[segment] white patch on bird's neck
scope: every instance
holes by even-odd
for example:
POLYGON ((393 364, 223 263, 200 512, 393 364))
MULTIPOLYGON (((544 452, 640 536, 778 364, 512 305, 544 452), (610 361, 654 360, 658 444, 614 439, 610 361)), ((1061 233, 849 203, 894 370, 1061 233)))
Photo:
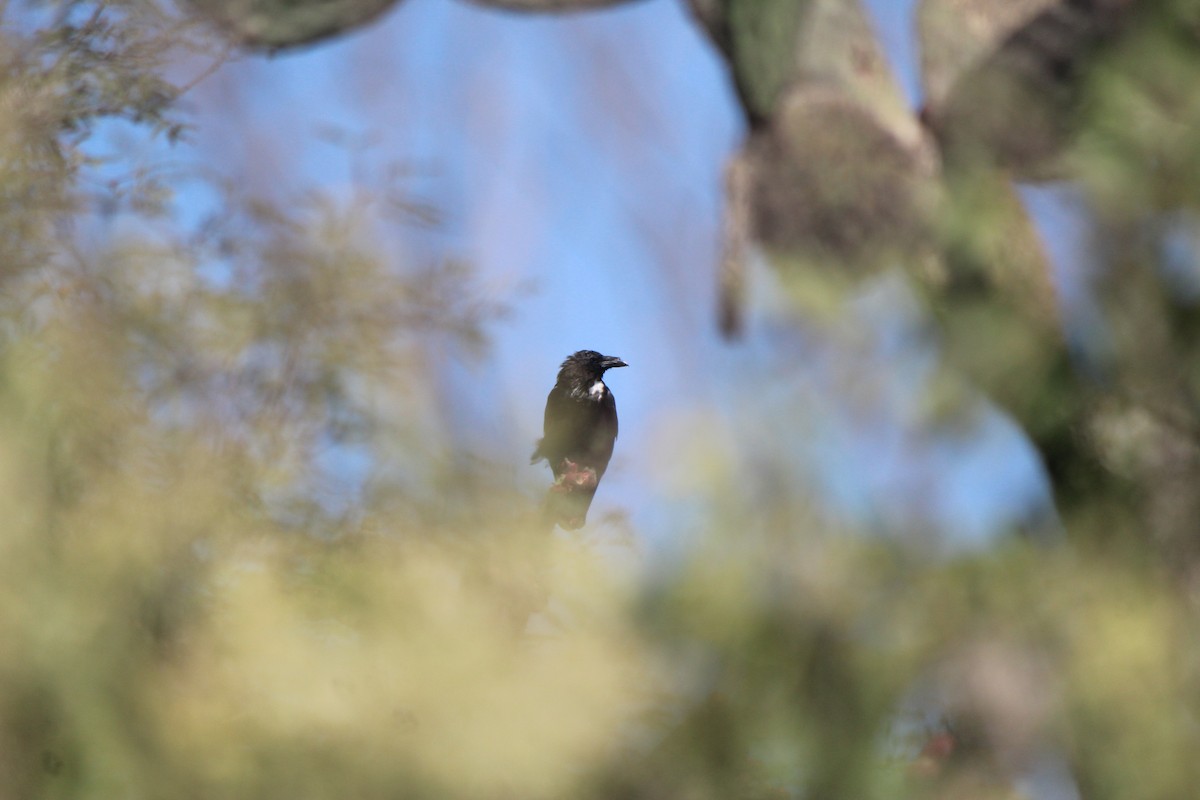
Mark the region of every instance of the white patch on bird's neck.
POLYGON ((591 399, 596 400, 602 399, 607 390, 606 385, 601 381, 597 379, 590 388, 588 394, 591 399))

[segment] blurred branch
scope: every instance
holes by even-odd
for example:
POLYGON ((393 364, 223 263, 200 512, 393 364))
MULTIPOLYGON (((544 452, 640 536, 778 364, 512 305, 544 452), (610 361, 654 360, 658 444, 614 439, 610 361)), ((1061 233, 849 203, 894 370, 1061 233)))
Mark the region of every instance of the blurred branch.
POLYGON ((752 166, 746 154, 737 154, 730 159, 725 168, 725 206, 723 214, 722 245, 718 284, 718 323, 721 333, 728 338, 735 338, 744 331, 748 249, 751 245, 752 219, 752 198, 753 178, 751 174, 752 166))

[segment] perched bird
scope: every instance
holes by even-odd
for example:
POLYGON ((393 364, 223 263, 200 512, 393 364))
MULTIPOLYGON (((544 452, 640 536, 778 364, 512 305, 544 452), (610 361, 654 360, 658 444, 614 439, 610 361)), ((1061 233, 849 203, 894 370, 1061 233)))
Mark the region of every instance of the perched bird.
POLYGON ((622 359, 583 349, 566 358, 562 364, 554 387, 547 397, 544 419, 544 437, 539 441, 531 458, 531 464, 546 458, 556 478, 546 504, 547 515, 565 529, 572 530, 583 526, 588 508, 611 458, 618 433, 618 422, 614 396, 602 379, 608 369, 628 366, 622 359))

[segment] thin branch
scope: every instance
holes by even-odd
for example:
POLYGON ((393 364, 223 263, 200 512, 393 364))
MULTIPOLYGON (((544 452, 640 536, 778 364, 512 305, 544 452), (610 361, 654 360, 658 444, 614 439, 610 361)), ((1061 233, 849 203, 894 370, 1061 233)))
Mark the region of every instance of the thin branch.
POLYGON ((230 44, 222 48, 220 52, 214 59, 212 63, 191 80, 177 90, 176 98, 181 97, 203 81, 212 75, 222 66, 227 62, 234 49, 234 45, 230 44))

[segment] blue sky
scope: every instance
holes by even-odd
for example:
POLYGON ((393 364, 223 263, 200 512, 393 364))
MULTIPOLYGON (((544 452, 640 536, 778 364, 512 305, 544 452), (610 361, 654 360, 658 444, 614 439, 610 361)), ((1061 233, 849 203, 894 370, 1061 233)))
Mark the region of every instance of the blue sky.
MULTIPOLYGON (((197 134, 171 156, 235 179, 247 192, 278 196, 313 185, 347 195, 355 179, 373 180, 392 162, 406 165, 405 191, 439 209, 443 222, 432 229, 407 229, 386 242, 398 259, 460 257, 478 266, 484 284, 513 302, 514 314, 493 328, 493 348, 481 363, 447 361, 443 385, 464 420, 462 443, 511 468, 532 494, 549 481, 546 468, 526 465, 558 363, 574 349, 588 348, 622 356, 632 367, 611 375, 623 426, 616 457, 597 497, 593 520, 614 509, 625 510, 647 543, 669 549, 677 544, 706 493, 680 491, 676 474, 692 456, 670 457, 717 423, 719 443, 745 437, 768 444, 770 464, 786 481, 873 528, 906 530, 943 522, 959 544, 977 545, 1047 500, 1036 459, 1013 425, 992 410, 954 437, 933 435, 918 421, 922 385, 937 359, 912 299, 894 275, 868 285, 847 310, 847 324, 873 334, 853 349, 833 344, 813 327, 784 325, 772 312, 770 275, 758 276, 748 336, 737 344, 719 339, 714 316, 723 163, 739 144, 744 126, 722 64, 678 0, 647 0, 608 10, 564 16, 529 16, 488 10, 453 0, 406 0, 378 23, 356 34, 291 55, 242 58, 200 84, 188 97, 197 134), (345 149, 329 143, 331 129, 371 142, 355 168, 345 149)), ((873 0, 867 4, 907 97, 919 101, 910 3, 873 0)), ((1059 198, 1031 192, 1044 232, 1065 224, 1059 198)), ((206 197, 184 192, 184 212, 198 215, 206 197)))

